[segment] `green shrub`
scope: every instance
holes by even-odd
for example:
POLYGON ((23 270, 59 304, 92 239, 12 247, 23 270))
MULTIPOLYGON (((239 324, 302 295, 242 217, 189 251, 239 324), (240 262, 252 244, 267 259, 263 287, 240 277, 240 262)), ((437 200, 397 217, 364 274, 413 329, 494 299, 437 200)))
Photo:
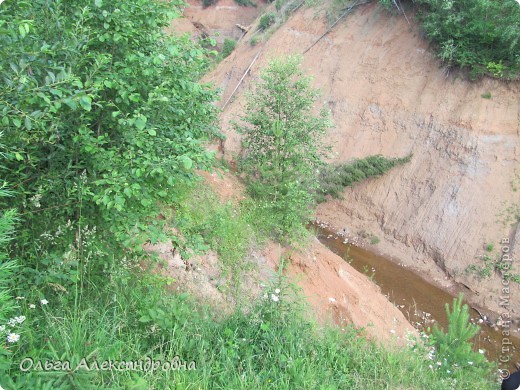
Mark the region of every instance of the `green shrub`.
POLYGON ((446 1, 442 0, 416 0, 421 6, 420 18, 424 29, 429 39, 437 45, 440 57, 447 65, 468 69, 472 78, 485 74, 500 78, 516 78, 520 71, 520 8, 515 0, 501 0, 497 1, 475 0, 446 1))
POLYGON ((491 99, 492 96, 490 92, 487 92, 481 95, 481 97, 485 99, 491 99))
POLYGON ((256 3, 251 0, 235 0, 236 3, 242 6, 250 6, 255 7, 257 6, 256 3))
POLYGON ((266 14, 262 15, 259 21, 259 29, 261 30, 265 30, 276 22, 276 14, 272 12, 266 14))
POLYGON ((203 7, 206 8, 216 3, 217 0, 203 0, 203 7))
POLYGON ((230 55, 235 48, 237 43, 234 39, 230 39, 226 38, 224 41, 222 50, 221 54, 222 58, 225 58, 230 55))
POLYGON ((373 245, 377 245, 380 241, 379 237, 378 237, 374 235, 372 235, 370 239, 370 243, 373 245))
POLYGON ((18 245, 20 250, 33 245, 25 229, 30 229, 36 236, 70 220, 78 223, 81 217, 125 245, 138 247, 144 241, 164 234, 158 217, 160 204, 175 203, 175 190, 180 182, 192 180, 194 168, 209 167, 214 156, 205 150, 204 142, 217 132, 215 125, 214 90, 197 82, 207 65, 206 51, 188 38, 167 34, 164 30, 174 16, 174 3, 155 0, 142 0, 137 8, 134 1, 119 1, 116 8, 107 1, 79 0, 73 9, 56 1, 26 1, 2 3, 0 7, 0 25, 9 32, 0 34, 0 67, 5 81, 0 86, 0 131, 5 134, 4 141, 13 152, 8 154, 1 168, 3 177, 9 182, 18 183, 15 196, 3 202, 24 212, 18 245))

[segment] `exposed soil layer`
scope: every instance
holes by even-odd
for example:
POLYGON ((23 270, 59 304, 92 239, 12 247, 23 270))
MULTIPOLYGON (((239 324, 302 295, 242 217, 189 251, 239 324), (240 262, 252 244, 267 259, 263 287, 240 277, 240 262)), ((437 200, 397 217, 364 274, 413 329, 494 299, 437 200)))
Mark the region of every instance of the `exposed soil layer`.
POLYGON ((188 7, 184 8, 183 17, 172 21, 172 29, 178 33, 187 33, 197 38, 205 35, 216 40, 217 44, 220 46, 226 38, 238 40, 245 34, 243 28, 248 29, 265 7, 265 3, 260 0, 251 0, 257 6, 241 6, 233 0, 219 0, 214 4, 207 7, 203 7, 203 2, 198 0, 187 0, 188 7))
POLYGON ((362 328, 368 338, 390 345, 404 346, 410 339, 418 336, 417 332, 404 316, 381 292, 380 288, 366 276, 357 271, 340 257, 321 244, 317 239, 313 239, 308 248, 300 251, 294 251, 286 249, 281 250, 276 244, 270 244, 263 253, 273 267, 279 267, 280 258, 286 256, 288 264, 283 273, 302 288, 304 295, 314 311, 316 318, 322 321, 331 320, 341 328, 350 323, 362 328))
MULTIPOLYGON (((497 314, 509 310, 514 318, 520 314, 520 285, 512 283, 503 291, 503 277, 491 268, 491 277, 477 278, 478 271, 468 271, 468 266, 485 267, 483 256, 488 255, 494 260, 505 253, 501 249, 519 252, 520 233, 513 221, 514 208, 520 204, 519 177, 520 171, 520 86, 518 82, 507 83, 487 78, 472 83, 441 66, 420 34, 418 27, 401 16, 390 16, 374 3, 359 7, 303 56, 303 69, 314 77, 314 85, 322 90, 323 103, 331 109, 336 126, 326 135, 334 152, 331 160, 341 162, 376 154, 399 157, 414 153, 411 162, 390 172, 383 177, 367 181, 345 191, 343 200, 331 200, 319 207, 318 218, 355 234, 363 230, 379 238, 378 251, 390 258, 415 268, 426 278, 445 286, 456 281, 467 286, 467 297, 471 303, 492 310, 497 314), (508 308, 500 307, 500 296, 508 295, 508 308), (508 239, 511 243, 502 247, 501 242, 508 239), (494 244, 489 254, 484 247, 494 244)), ((324 12, 313 8, 301 8, 262 45, 249 46, 247 34, 237 49, 206 77, 223 90, 223 102, 227 100, 257 53, 261 53, 221 116, 222 127, 227 136, 224 148, 226 158, 231 159, 240 147, 239 136, 232 131, 229 123, 244 109, 244 93, 258 77, 260 71, 273 56, 303 53, 328 28, 324 12)), ((513 263, 514 273, 520 273, 517 258, 513 263)))
MULTIPOLYGON (((265 248, 252 251, 244 261, 251 264, 251 271, 243 272, 240 276, 240 283, 236 284, 228 273, 224 272, 220 266, 217 254, 212 252, 183 259, 171 243, 162 243, 155 245, 146 245, 145 249, 156 253, 162 261, 155 270, 172 278, 171 288, 180 292, 189 291, 195 299, 215 307, 223 314, 231 312, 238 302, 242 307, 263 296, 265 288, 276 281, 281 258, 285 256, 287 265, 282 273, 301 288, 304 296, 310 304, 312 316, 323 324, 332 322, 341 327, 351 324, 364 329, 364 335, 388 346, 392 345, 403 346, 409 336, 418 337, 417 332, 398 309, 382 294, 378 286, 320 243, 317 239, 313 238, 306 249, 298 251, 280 247, 272 242, 265 248)), ((240 200, 244 194, 244 187, 234 175, 225 172, 203 173, 206 183, 214 189, 223 202, 240 200)))

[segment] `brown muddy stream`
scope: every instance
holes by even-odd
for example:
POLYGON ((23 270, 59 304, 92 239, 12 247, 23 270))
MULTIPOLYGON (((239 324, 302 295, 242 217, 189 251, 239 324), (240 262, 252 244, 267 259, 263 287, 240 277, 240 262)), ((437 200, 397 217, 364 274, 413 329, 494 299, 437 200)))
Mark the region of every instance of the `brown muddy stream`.
MULTIPOLYGON (((448 323, 445 308, 446 303, 452 303, 454 296, 448 292, 434 285, 429 283, 414 272, 399 265, 383 257, 370 252, 365 249, 343 243, 343 238, 330 231, 314 225, 318 239, 332 251, 346 260, 358 271, 367 275, 380 287, 383 294, 400 309, 413 325, 420 330, 424 330, 428 327, 433 327, 435 321, 446 330, 448 323)), ((478 321, 480 316, 476 310, 470 309, 470 315, 481 328, 480 334, 476 336, 475 342, 476 348, 485 350, 489 360, 498 362, 501 356, 502 340, 501 329, 497 330, 478 321)), ((514 362, 520 362, 520 338, 509 337, 513 342, 513 356, 509 363, 500 363, 498 367, 515 371, 514 362)), ((506 359, 502 354, 502 361, 506 359)))

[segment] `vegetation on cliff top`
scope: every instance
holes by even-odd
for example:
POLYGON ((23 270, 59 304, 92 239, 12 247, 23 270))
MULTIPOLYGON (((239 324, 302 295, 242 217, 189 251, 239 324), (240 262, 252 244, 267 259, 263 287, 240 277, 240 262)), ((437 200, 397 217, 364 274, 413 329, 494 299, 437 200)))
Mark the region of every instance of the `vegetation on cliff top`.
MULTIPOLYGON (((427 36, 435 44, 439 57, 450 67, 457 67, 468 70, 470 78, 474 79, 482 75, 487 75, 504 79, 517 79, 520 73, 520 4, 514 0, 413 0, 419 7, 418 17, 427 36)), ((389 0, 379 0, 388 9, 398 6, 396 2, 389 0)))

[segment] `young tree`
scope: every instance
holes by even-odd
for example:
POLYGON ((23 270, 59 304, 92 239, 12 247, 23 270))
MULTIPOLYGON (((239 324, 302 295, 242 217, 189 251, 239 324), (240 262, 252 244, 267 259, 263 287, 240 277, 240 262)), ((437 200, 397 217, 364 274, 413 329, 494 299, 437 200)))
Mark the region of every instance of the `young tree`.
POLYGON ((470 317, 468 305, 462 303, 463 297, 461 293, 458 298, 454 298, 451 312, 448 304, 445 305, 447 316, 449 320, 448 331, 445 333, 436 323, 433 328, 431 341, 436 350, 435 354, 439 360, 445 362, 445 367, 460 367, 466 370, 483 368, 486 369, 490 367, 484 355, 473 350, 473 346, 472 339, 481 331, 479 327, 470 323, 470 317))
POLYGON ((239 123, 234 124, 236 130, 243 135, 243 149, 239 161, 241 169, 246 173, 249 191, 278 220, 276 224, 279 235, 286 236, 307 221, 311 213, 314 200, 314 193, 318 186, 317 176, 326 148, 321 138, 331 126, 329 110, 322 109, 318 113, 313 107, 318 98, 318 91, 311 87, 311 79, 302 74, 299 57, 289 57, 285 60, 279 58, 271 62, 261 76, 261 82, 257 83, 252 93, 248 95, 246 110, 239 123))

